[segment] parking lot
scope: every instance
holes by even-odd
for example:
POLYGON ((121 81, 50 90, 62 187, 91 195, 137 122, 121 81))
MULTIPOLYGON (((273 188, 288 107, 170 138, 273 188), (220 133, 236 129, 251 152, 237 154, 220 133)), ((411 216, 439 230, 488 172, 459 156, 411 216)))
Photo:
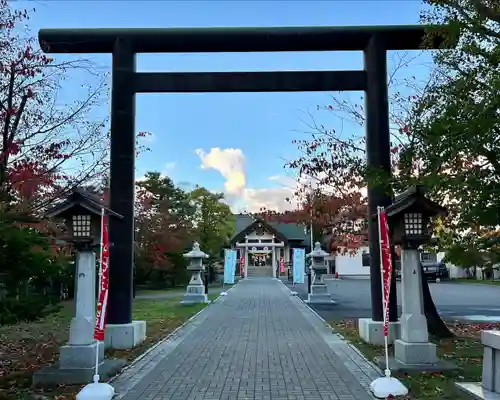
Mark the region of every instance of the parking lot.
MULTIPOLYGON (((464 320, 494 322, 500 322, 500 286, 496 286, 484 284, 463 284, 448 282, 435 283, 430 281, 430 290, 439 313, 445 320, 464 320)), ((371 317, 370 279, 343 279, 339 280, 326 280, 330 294, 337 304, 314 306, 314 309, 326 319, 358 318, 371 317)), ((295 285, 295 289, 301 298, 307 298, 307 284, 295 285)), ((398 282, 398 298, 400 298, 400 286, 398 282)), ((284 282, 290 286, 289 281, 284 282)))

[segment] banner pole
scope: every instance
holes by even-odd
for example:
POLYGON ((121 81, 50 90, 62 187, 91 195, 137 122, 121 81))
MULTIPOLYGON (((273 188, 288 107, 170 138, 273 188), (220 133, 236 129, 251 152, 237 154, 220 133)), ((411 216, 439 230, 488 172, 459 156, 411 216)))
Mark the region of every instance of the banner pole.
POLYGON ((392 264, 390 258, 384 258, 384 254, 388 255, 388 249, 390 248, 388 227, 387 220, 387 215, 383 207, 377 207, 378 228, 380 243, 380 261, 382 284, 382 302, 384 314, 383 323, 384 346, 386 367, 385 370, 385 376, 376 379, 370 384, 370 388, 375 398, 384 399, 391 397, 396 397, 408 395, 408 389, 397 379, 391 376, 391 372, 389 366, 388 341, 389 325, 389 318, 388 314, 390 287, 390 280, 392 276, 392 264), (382 215, 383 217, 383 230, 384 236, 382 236, 382 215), (387 278, 387 282, 384 283, 384 278, 387 278), (384 271, 384 265, 388 270, 384 271))
MULTIPOLYGON (((99 301, 102 282, 103 259, 104 235, 104 231, 105 211, 103 207, 101 209, 101 220, 100 243, 100 256, 98 280, 99 284, 98 286, 99 290, 98 297, 98 301, 99 301)), ((99 340, 96 339, 95 365, 95 373, 93 379, 93 383, 98 383, 100 378, 99 373, 99 340)))
MULTIPOLYGON (((386 309, 388 306, 388 299, 389 298, 385 299, 384 276, 383 254, 383 250, 382 246, 383 244, 380 220, 380 214, 384 207, 377 207, 377 218, 379 238, 379 247, 381 279, 382 285, 381 284, 382 295, 383 311, 384 315, 383 322, 384 326, 388 323, 387 318, 387 314, 386 309)), ((391 377, 391 372, 389 368, 388 343, 388 334, 385 334, 385 328, 384 331, 384 340, 385 360, 386 364, 385 375, 387 377, 391 377)))

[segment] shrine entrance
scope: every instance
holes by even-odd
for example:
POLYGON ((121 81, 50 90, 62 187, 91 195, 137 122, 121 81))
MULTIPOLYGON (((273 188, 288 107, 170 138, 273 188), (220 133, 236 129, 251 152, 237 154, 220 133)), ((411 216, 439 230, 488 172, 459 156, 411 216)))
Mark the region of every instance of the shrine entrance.
MULTIPOLYGON (((365 113, 367 166, 390 176, 391 172, 388 90, 387 50, 420 50, 425 39, 425 48, 439 48, 443 41, 436 28, 431 36, 426 34, 433 27, 417 26, 294 27, 125 29, 43 29, 38 32, 41 49, 47 53, 112 53, 111 143, 110 148, 110 208, 124 218, 110 220, 111 262, 115 267, 110 269, 110 284, 107 321, 111 324, 127 329, 132 320, 134 237, 135 144, 135 93, 268 92, 328 91, 365 91, 365 113), (136 53, 290 52, 294 51, 362 51, 364 55, 364 67, 358 70, 342 71, 192 72, 136 72, 136 53)), ((372 317, 374 321, 383 321, 378 227, 374 218, 368 218, 370 250, 372 317)), ((368 206, 370 215, 376 215, 378 206, 386 207, 392 203, 392 193, 383 186, 370 183, 368 187, 368 206)), ((390 321, 397 321, 397 300, 395 286, 391 293, 390 321)))
POLYGON ((271 251, 267 247, 263 249, 257 249, 255 247, 249 250, 249 258, 250 266, 255 267, 264 267, 271 266, 272 264, 271 251))
POLYGON ((290 252, 290 244, 287 238, 279 230, 262 220, 253 220, 255 221, 244 228, 244 229, 236 234, 231 241, 231 247, 235 248, 239 250, 240 256, 244 258, 245 269, 243 273, 243 277, 262 276, 277 277, 278 273, 279 260, 283 257, 287 251, 290 252))
POLYGON ((248 250, 248 257, 249 263, 248 267, 245 272, 247 277, 275 277, 276 272, 273 268, 273 264, 275 263, 275 255, 273 254, 274 248, 272 249, 266 247, 260 248, 253 247, 248 250))

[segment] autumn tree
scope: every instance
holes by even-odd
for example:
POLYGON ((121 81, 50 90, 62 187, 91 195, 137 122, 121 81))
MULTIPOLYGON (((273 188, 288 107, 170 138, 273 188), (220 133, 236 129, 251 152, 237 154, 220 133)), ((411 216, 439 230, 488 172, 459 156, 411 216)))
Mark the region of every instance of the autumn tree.
MULTIPOLYGON (((323 234, 328 233, 332 239, 331 248, 340 251, 354 252, 360 247, 366 245, 368 212, 366 192, 367 182, 373 185, 383 185, 388 191, 402 189, 415 182, 418 175, 418 163, 405 161, 413 154, 405 149, 413 146, 414 138, 410 135, 409 116, 414 105, 426 89, 426 85, 421 83, 414 77, 405 77, 404 72, 419 56, 406 53, 395 55, 392 59, 392 69, 389 78, 390 97, 391 151, 394 179, 389 181, 382 171, 368 169, 366 162, 365 118, 363 97, 357 102, 352 102, 344 96, 332 96, 330 104, 317 107, 318 115, 326 114, 335 117, 344 129, 338 131, 318 122, 318 116, 309 113, 309 120, 304 120, 307 129, 305 138, 299 139, 293 141, 299 151, 299 156, 285 163, 285 167, 290 173, 309 181, 309 185, 299 185, 295 197, 299 199, 299 220, 312 222, 315 232, 323 234), (353 127, 352 131, 348 131, 348 126, 353 127)), ((293 211, 292 215, 297 215, 297 211, 293 211)))
POLYGON ((67 61, 57 61, 43 54, 26 26, 32 10, 16 9, 11 2, 0 0, 0 238, 0 281, 2 301, 1 320, 8 321, 36 318, 44 313, 51 298, 50 293, 68 269, 68 260, 65 253, 56 248, 54 239, 48 236, 48 225, 40 220, 43 209, 74 185, 91 180, 100 173, 105 164, 107 132, 104 128, 105 120, 93 118, 90 112, 101 100, 101 95, 106 93, 103 76, 97 73, 92 63, 85 60, 67 61), (89 83, 73 86, 71 98, 61 90, 64 79, 77 77, 86 79, 89 83))
POLYGON ((135 258, 137 283, 153 280, 164 285, 168 280, 173 287, 185 278, 185 262, 182 255, 192 243, 192 217, 194 213, 194 208, 190 203, 188 194, 176 187, 170 178, 162 176, 159 172, 148 172, 143 180, 137 182, 136 221, 136 254, 135 258))
MULTIPOLYGON (((391 176, 387 176, 384 172, 368 168, 366 163, 365 118, 364 107, 362 103, 348 101, 344 98, 334 96, 330 104, 318 107, 318 111, 333 115, 340 119, 342 126, 354 126, 352 131, 336 131, 316 122, 313 115, 308 126, 312 132, 310 137, 295 142, 302 153, 298 158, 286 164, 286 168, 297 171, 302 174, 317 177, 320 185, 333 191, 339 198, 347 200, 354 193, 362 193, 368 185, 381 187, 388 193, 399 193, 412 184, 422 183, 427 177, 420 158, 425 156, 415 151, 421 144, 423 138, 413 134, 415 124, 414 111, 421 99, 430 88, 429 82, 420 82, 414 77, 404 76, 415 58, 406 54, 394 56, 391 72, 388 79, 390 106, 389 110, 391 145, 390 149, 392 170, 391 176)), ((425 309, 430 332, 439 336, 446 337, 452 335, 439 316, 432 299, 427 282, 425 279, 423 283, 425 309)), ((361 241, 352 241, 353 250, 361 245, 361 241)), ((364 209, 357 209, 366 213, 366 204, 364 209)), ((365 220, 371 216, 365 215, 365 220)))
POLYGON ((106 94, 105 77, 98 73, 93 64, 86 60, 58 61, 43 54, 35 38, 26 34, 25 24, 33 10, 18 10, 5 0, 0 1, 0 192, 3 203, 23 205, 26 211, 38 211, 72 187, 92 179, 99 175, 105 166, 108 145, 105 119, 96 118, 91 115, 92 109, 102 101, 102 96, 106 94), (84 78, 86 83, 72 86, 71 95, 67 96, 62 90, 62 83, 69 78, 76 82, 84 78))
POLYGON ((367 235, 366 229, 367 199, 359 192, 339 193, 335 194, 326 188, 317 187, 312 189, 310 185, 298 185, 293 199, 298 205, 295 209, 282 212, 272 210, 262 209, 257 216, 271 222, 290 223, 301 225, 309 232, 312 228, 314 240, 323 241, 327 247, 326 250, 330 252, 346 253, 353 252, 365 244, 367 235))

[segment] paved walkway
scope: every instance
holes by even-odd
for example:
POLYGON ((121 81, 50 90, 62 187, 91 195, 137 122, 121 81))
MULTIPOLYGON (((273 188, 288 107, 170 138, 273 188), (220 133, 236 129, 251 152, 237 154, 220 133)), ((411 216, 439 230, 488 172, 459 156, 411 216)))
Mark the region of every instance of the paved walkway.
POLYGON ((268 278, 251 278, 240 282, 229 291, 227 296, 221 297, 170 338, 162 343, 138 362, 126 370, 112 382, 120 400, 166 399, 185 400, 267 399, 341 400, 372 400, 368 387, 370 382, 379 375, 378 371, 361 357, 358 352, 331 331, 299 298, 290 295, 289 289, 279 281, 268 278))

